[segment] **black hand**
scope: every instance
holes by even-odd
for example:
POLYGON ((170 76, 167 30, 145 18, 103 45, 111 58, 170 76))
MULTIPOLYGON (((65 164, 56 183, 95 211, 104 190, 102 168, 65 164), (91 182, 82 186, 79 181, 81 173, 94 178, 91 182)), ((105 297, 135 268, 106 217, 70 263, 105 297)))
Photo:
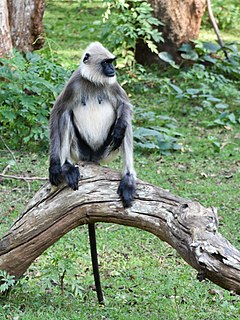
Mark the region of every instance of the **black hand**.
POLYGON ((131 207, 136 191, 136 182, 132 174, 128 173, 121 179, 117 192, 121 198, 124 207, 131 207))

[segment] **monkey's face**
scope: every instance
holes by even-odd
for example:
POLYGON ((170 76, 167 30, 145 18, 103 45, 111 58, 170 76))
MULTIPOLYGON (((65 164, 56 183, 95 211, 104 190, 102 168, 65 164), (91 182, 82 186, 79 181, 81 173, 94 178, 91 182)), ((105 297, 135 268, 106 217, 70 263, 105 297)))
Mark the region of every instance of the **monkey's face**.
POLYGON ((115 69, 113 64, 114 63, 112 62, 116 60, 116 57, 115 57, 111 59, 106 59, 101 62, 102 70, 103 74, 108 77, 114 77, 115 75, 115 69))
POLYGON ((96 84, 112 84, 116 82, 116 76, 115 69, 113 63, 117 58, 105 48, 98 42, 94 42, 87 48, 83 56, 80 66, 81 73, 83 77, 96 84))

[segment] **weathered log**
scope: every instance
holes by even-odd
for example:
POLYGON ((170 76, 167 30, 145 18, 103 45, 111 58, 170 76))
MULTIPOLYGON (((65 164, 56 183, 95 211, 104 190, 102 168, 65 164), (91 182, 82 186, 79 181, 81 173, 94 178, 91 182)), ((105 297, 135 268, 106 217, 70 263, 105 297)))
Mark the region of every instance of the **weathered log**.
POLYGON ((240 294, 240 252, 229 243, 218 231, 218 222, 216 210, 209 208, 204 208, 201 204, 175 196, 163 189, 139 180, 138 182, 136 198, 131 208, 124 209, 116 192, 120 177, 117 171, 90 163, 79 163, 81 178, 78 191, 73 191, 64 185, 52 191, 50 184, 46 184, 35 196, 0 241, 0 270, 5 270, 18 278, 23 274, 34 260, 45 250, 70 230, 84 224, 98 222, 110 222, 139 228, 150 232, 171 245, 192 267, 196 269, 202 278, 206 278, 226 289, 240 294))

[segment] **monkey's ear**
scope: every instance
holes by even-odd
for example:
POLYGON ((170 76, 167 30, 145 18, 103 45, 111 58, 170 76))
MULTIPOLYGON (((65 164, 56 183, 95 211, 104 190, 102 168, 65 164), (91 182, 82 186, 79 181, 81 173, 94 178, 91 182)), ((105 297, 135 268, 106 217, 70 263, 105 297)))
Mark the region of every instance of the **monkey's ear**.
POLYGON ((83 62, 86 63, 87 63, 88 59, 89 61, 90 54, 88 53, 86 53, 83 59, 83 62))

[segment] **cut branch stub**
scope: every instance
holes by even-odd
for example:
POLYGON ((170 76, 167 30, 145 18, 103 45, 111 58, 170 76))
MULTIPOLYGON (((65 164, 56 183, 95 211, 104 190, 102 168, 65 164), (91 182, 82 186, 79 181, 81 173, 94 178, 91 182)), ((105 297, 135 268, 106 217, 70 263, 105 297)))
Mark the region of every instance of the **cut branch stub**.
POLYGON ((175 196, 160 188, 142 181, 138 181, 136 198, 131 208, 124 209, 116 191, 121 177, 117 171, 90 163, 79 163, 81 179, 78 191, 73 191, 64 185, 53 190, 49 183, 42 187, 30 202, 25 210, 17 219, 7 233, 0 241, 0 270, 5 270, 18 278, 24 273, 32 262, 45 250, 65 234, 80 225, 97 222, 110 222, 139 228, 150 232, 171 245, 184 259, 188 263, 198 271, 201 277, 205 277, 224 288, 240 294, 240 252, 218 233, 217 215, 214 209, 205 208, 198 203, 175 196))

